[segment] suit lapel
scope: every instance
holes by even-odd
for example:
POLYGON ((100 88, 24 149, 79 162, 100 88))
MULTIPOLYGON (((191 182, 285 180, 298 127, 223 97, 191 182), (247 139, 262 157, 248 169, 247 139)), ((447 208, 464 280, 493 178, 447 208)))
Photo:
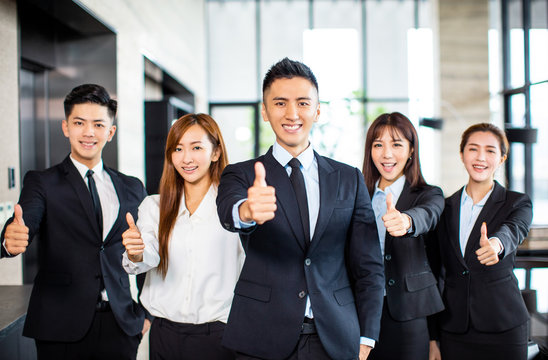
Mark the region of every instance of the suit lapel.
POLYGON ((310 251, 317 247, 322 235, 325 230, 333 211, 337 194, 337 189, 339 188, 340 176, 339 171, 334 170, 326 160, 315 152, 314 154, 318 164, 319 179, 320 201, 319 211, 315 229, 310 246, 310 251))
POLYGON ((456 257, 463 266, 467 267, 467 266, 464 260, 460 246, 459 236, 460 232, 460 202, 462 194, 463 188, 461 190, 452 195, 447 201, 447 208, 443 211, 447 213, 444 216, 446 220, 445 224, 448 229, 447 234, 449 237, 449 241, 454 252, 456 257))
POLYGON ((104 170, 108 173, 111 179, 117 195, 119 202, 119 211, 116 219, 114 223, 106 237, 104 242, 105 244, 110 241, 113 235, 119 227, 123 225, 125 220, 126 208, 127 201, 126 196, 126 192, 120 179, 117 174, 110 169, 104 165, 104 170))
POLYGON ((268 185, 273 186, 276 190, 277 205, 286 218, 295 237, 299 245, 303 251, 308 247, 304 238, 304 231, 302 225, 297 201, 294 193, 293 188, 286 170, 272 155, 272 146, 264 157, 264 164, 266 172, 266 181, 268 185))
POLYGON ((500 203, 505 201, 505 189, 495 181, 493 191, 480 212, 468 239, 465 254, 465 258, 468 259, 471 255, 475 260, 475 249, 479 248, 479 244, 481 224, 484 222, 488 225, 496 214, 500 207, 500 203))
POLYGON ((89 190, 87 187, 85 182, 76 168, 68 156, 67 156, 63 162, 63 166, 65 175, 67 182, 71 185, 73 189, 80 201, 90 223, 95 232, 98 237, 98 239, 102 239, 102 235, 99 228, 94 212, 93 204, 89 190))

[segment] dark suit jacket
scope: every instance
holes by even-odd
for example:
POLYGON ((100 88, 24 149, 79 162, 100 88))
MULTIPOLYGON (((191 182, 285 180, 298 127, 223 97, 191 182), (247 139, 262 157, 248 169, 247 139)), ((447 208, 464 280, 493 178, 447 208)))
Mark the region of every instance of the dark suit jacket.
POLYGON ((310 298, 318 334, 325 349, 333 359, 349 359, 358 357, 360 335, 374 339, 378 338, 382 305, 384 277, 380 250, 374 216, 361 172, 349 166, 315 154, 318 163, 320 196, 320 206, 316 228, 309 247, 305 242, 296 199, 286 170, 273 158, 271 148, 267 154, 257 159, 229 166, 223 172, 217 198, 218 211, 221 222, 226 229, 235 232, 232 211, 236 202, 247 197, 247 190, 254 182, 254 162, 261 161, 266 168, 266 183, 276 188, 277 207, 275 218, 262 225, 239 231, 246 254, 246 260, 238 282, 227 326, 224 333, 223 344, 229 348, 254 356, 269 359, 285 359, 294 349, 299 338, 304 316, 307 294, 310 298))
POLYGON ((443 210, 444 202, 443 194, 440 188, 428 185, 420 187, 411 188, 407 180, 396 205, 396 209, 412 217, 413 228, 411 233, 395 238, 386 232, 385 245, 385 257, 386 299, 388 310, 392 318, 398 321, 405 321, 427 316, 442 311, 444 307, 437 286, 437 281, 430 267, 426 252, 424 235, 435 228, 443 210))
POLYGON ((532 219, 532 205, 528 195, 507 190, 495 181, 494 189, 480 213, 468 239, 464 257, 462 255, 459 242, 459 224, 462 189, 446 199, 445 209, 435 234, 440 247, 442 264, 445 271, 443 298, 446 309, 440 315, 440 325, 443 330, 458 333, 465 333, 471 324, 474 329, 484 332, 501 332, 523 324, 528 318, 528 313, 522 298, 513 270, 517 247, 527 235, 532 219), (498 237, 505 248, 498 263, 492 266, 485 266, 479 262, 475 253, 479 249, 480 229, 482 222, 486 222, 488 238, 498 237))
MULTIPOLYGON (((94 215, 92 200, 86 184, 68 156, 63 162, 43 171, 30 171, 26 174, 19 201, 22 208, 25 224, 29 229, 29 240, 38 232, 38 273, 35 279, 24 328, 23 335, 40 340, 68 342, 80 340, 91 325, 95 312, 95 308, 101 288, 102 275, 113 313, 120 327, 130 336, 137 335, 142 329, 144 318, 144 309, 131 299, 129 277, 120 264, 124 248, 121 235, 127 228, 125 214, 129 211, 136 218, 138 205, 146 195, 143 185, 139 180, 105 167, 113 182, 120 204, 118 217, 104 242, 94 215)), ((8 256, 2 246, 2 257, 8 256)))

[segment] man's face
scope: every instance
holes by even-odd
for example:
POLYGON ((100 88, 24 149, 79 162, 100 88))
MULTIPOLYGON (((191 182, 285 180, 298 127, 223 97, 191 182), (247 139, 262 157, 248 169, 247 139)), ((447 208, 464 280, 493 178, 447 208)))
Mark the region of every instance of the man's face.
POLYGON ((297 156, 308 147, 309 143, 308 139, 313 123, 318 121, 320 110, 317 91, 310 81, 301 77, 294 77, 290 79, 281 78, 274 81, 270 87, 265 91, 264 96, 262 110, 263 120, 269 122, 275 134, 278 143, 291 154, 295 157, 297 156))
POLYGON ((71 153, 74 159, 91 168, 95 166, 100 161, 103 149, 106 143, 111 140, 116 130, 116 126, 112 125, 113 119, 108 115, 108 107, 93 103, 75 104, 67 119, 62 121, 62 129, 64 134, 69 140, 71 147, 71 153))

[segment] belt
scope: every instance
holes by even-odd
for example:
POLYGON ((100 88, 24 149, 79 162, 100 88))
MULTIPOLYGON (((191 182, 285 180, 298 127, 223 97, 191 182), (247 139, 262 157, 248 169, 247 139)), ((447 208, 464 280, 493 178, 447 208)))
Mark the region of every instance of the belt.
POLYGON ((96 312, 104 312, 111 311, 111 309, 109 301, 108 301, 101 300, 96 303, 96 312))
POLYGON ((314 334, 318 333, 317 332, 314 321, 315 320, 307 317, 305 317, 301 329, 301 335, 314 334))

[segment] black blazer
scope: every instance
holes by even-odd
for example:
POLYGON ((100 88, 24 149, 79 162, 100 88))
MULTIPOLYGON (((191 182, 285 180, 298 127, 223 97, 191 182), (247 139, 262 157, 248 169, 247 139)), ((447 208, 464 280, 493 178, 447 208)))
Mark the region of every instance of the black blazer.
POLYGON ((425 248, 425 234, 434 229, 443 210, 444 202, 443 194, 440 188, 428 185, 411 188, 407 180, 395 208, 410 216, 413 224, 412 232, 403 236, 395 238, 386 231, 384 260, 386 284, 386 301, 389 312, 392 318, 398 321, 406 321, 430 315, 442 311, 444 307, 439 292, 436 279, 431 269, 425 248))
POLYGON ((458 333, 466 333, 471 323, 474 329, 484 332, 502 332, 523 324, 528 320, 528 313, 521 295, 513 270, 517 247, 527 235, 532 219, 532 205, 528 195, 507 190, 495 181, 493 191, 481 211, 470 234, 463 258, 459 242, 460 202, 463 188, 445 200, 445 208, 435 235, 440 248, 441 259, 444 270, 444 285, 443 298, 446 309, 440 315, 440 325, 443 330, 458 333), (498 263, 492 266, 485 266, 479 262, 475 253, 479 249, 480 229, 482 222, 486 222, 488 237, 498 237, 505 248, 498 263))
POLYGON ((235 231, 232 214, 233 207, 237 201, 247 197, 247 190, 254 182, 254 162, 261 161, 266 168, 266 183, 276 188, 277 207, 275 218, 262 225, 240 231, 240 236, 247 256, 238 282, 223 341, 226 347, 254 356, 269 359, 284 359, 293 351, 298 341, 304 316, 307 294, 310 298, 319 337, 326 351, 333 359, 354 359, 358 356, 360 335, 378 340, 383 293, 384 276, 375 220, 361 172, 357 169, 315 154, 319 172, 320 206, 316 228, 309 247, 305 242, 296 199, 286 170, 273 158, 271 148, 267 154, 256 159, 228 166, 222 175, 217 198, 218 211, 221 222, 226 229, 235 231))
MULTIPOLYGON (((129 277, 120 264, 124 248, 121 235, 127 228, 125 213, 130 212, 136 218, 138 205, 146 195, 143 185, 139 180, 105 167, 113 182, 120 204, 118 217, 104 242, 94 215, 92 200, 86 184, 68 156, 63 162, 43 171, 30 171, 26 174, 19 201, 22 208, 25 224, 29 229, 29 240, 38 232, 38 273, 35 279, 23 332, 24 336, 46 341, 72 342, 82 338, 91 325, 95 312, 95 308, 101 289, 100 278, 103 277, 113 313, 120 327, 130 336, 137 335, 142 329, 144 318, 144 309, 131 299, 129 277)), ((2 257, 8 256, 2 246, 2 257)), ((2 243, 4 239, 5 226, 2 235, 2 243)))

